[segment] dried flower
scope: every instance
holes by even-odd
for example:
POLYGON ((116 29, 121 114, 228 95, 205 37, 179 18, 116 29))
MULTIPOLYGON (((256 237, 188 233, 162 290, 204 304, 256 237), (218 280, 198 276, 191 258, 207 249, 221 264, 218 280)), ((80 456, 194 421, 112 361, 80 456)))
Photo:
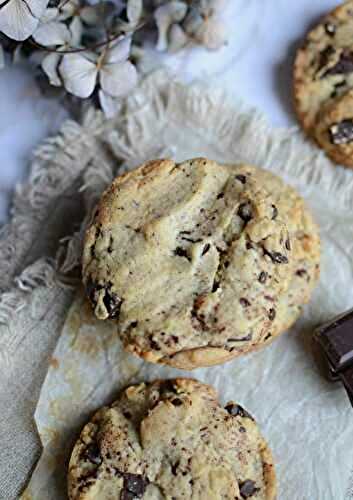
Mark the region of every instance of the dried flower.
POLYGON ((137 82, 137 69, 130 59, 135 61, 139 59, 136 54, 143 52, 143 37, 152 29, 156 29, 158 35, 157 50, 175 52, 192 44, 201 44, 210 49, 218 49, 224 42, 224 30, 218 16, 226 0, 62 0, 55 8, 52 1, 48 8, 48 0, 0 0, 0 70, 4 65, 4 52, 10 53, 13 61, 19 61, 25 57, 42 70, 39 79, 43 88, 46 81, 52 86, 61 87, 56 94, 77 96, 69 100, 78 102, 77 98, 86 99, 92 96, 93 102, 99 102, 106 115, 111 116, 119 110, 121 103, 119 99, 130 92, 137 82), (42 78, 43 74, 47 76, 47 80, 42 78))
POLYGON ((0 3, 0 31, 4 33, 11 38, 18 41, 22 41, 30 37, 37 27, 40 19, 48 4, 48 0, 5 0, 0 3))

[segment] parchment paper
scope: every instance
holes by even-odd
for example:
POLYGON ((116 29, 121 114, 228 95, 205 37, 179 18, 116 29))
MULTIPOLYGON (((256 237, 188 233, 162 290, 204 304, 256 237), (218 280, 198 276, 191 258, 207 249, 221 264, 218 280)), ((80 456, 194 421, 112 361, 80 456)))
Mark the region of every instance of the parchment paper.
MULTIPOLYGON (((349 486, 350 473, 353 462, 353 412, 342 386, 330 385, 321 377, 312 359, 310 348, 310 335, 314 326, 353 306, 352 276, 353 272, 353 179, 350 173, 332 165, 310 144, 306 143, 297 130, 274 131, 255 113, 242 113, 221 96, 198 88, 187 88, 170 82, 160 75, 152 84, 164 89, 160 99, 155 99, 156 90, 151 90, 148 98, 135 97, 135 114, 119 129, 118 125, 105 136, 114 157, 121 157, 123 135, 126 161, 123 168, 133 166, 140 160, 161 154, 166 147, 176 160, 203 155, 224 162, 247 161, 273 170, 298 189, 306 199, 320 225, 322 241, 322 276, 311 302, 294 328, 263 350, 220 366, 187 372, 144 363, 123 351, 114 331, 114 324, 95 320, 80 289, 71 308, 52 358, 36 411, 35 418, 44 449, 23 498, 36 500, 65 499, 67 464, 72 446, 82 426, 98 407, 113 401, 122 387, 138 381, 181 375, 194 377, 214 385, 219 392, 222 402, 235 399, 255 416, 274 453, 279 485, 279 500, 338 500, 352 498, 349 486), (129 131, 129 154, 126 153, 126 137, 122 131, 129 131)), ((104 167, 109 181, 110 172, 108 160, 104 167)), ((103 189, 105 182, 101 182, 93 196, 103 189)), ((94 167, 99 170, 99 160, 94 167)))

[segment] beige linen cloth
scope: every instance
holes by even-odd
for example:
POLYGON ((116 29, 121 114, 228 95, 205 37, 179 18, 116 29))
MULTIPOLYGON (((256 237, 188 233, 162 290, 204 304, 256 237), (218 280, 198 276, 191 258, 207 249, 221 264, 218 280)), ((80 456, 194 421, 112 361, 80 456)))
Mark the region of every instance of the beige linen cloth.
MULTIPOLYGON (((300 325, 306 330, 353 305, 353 172, 332 165, 316 147, 305 141, 298 129, 272 130, 262 115, 226 98, 222 93, 197 84, 188 87, 181 85, 162 70, 147 76, 133 94, 123 102, 114 119, 106 120, 99 111, 89 110, 82 124, 67 121, 58 136, 46 141, 35 153, 28 182, 17 189, 14 200, 12 219, 0 235, 0 432, 0 499, 9 500, 19 497, 41 453, 41 444, 33 417, 47 369, 51 366, 35 416, 43 437, 46 405, 55 389, 51 375, 57 359, 51 358, 78 285, 78 267, 81 249, 82 221, 103 189, 113 176, 152 157, 173 156, 178 160, 193 156, 207 156, 225 163, 247 161, 278 173, 300 191, 312 207, 320 225, 324 240, 321 283, 300 325)), ((353 414, 343 390, 335 388, 320 379, 299 327, 299 335, 284 336, 258 356, 260 375, 268 377, 270 386, 266 414, 261 413, 264 405, 255 390, 247 399, 249 410, 255 409, 267 436, 278 423, 277 435, 282 437, 280 454, 287 453, 285 462, 292 475, 280 472, 280 476, 295 479, 296 471, 300 469, 300 455, 291 454, 291 437, 303 425, 301 446, 305 470, 310 470, 310 484, 302 486, 305 492, 320 492, 317 500, 347 500, 353 498, 349 471, 353 463, 353 452, 347 444, 353 433, 353 414), (302 393, 293 395, 290 387, 280 382, 287 370, 287 352, 293 352, 290 377, 300 380, 302 393), (294 395, 299 406, 288 406, 294 395), (322 432, 317 423, 325 424, 322 432)), ((239 362, 198 372, 197 376, 225 387, 223 397, 232 395, 232 384, 237 384, 239 392, 248 383, 247 358, 239 362), (227 366, 238 366, 238 373, 232 368, 235 378, 229 379, 227 366)), ((68 327, 66 323, 55 356, 70 356, 65 339, 68 327)), ((310 500, 304 494, 282 494, 279 500, 310 500)), ((57 497, 53 491, 30 497, 39 500, 57 497)), ((146 377, 150 378, 159 371, 146 365, 146 377)), ((107 397, 108 389, 100 397, 107 397)), ((90 408, 82 408, 83 414, 90 408)))

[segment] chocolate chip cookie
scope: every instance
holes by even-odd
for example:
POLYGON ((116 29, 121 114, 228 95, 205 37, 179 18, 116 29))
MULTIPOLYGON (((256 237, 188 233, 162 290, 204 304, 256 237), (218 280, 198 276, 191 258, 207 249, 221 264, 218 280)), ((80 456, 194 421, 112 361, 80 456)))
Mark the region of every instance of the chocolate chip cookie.
POLYGON ((276 495, 276 482, 272 455, 252 416, 238 404, 230 402, 224 408, 219 404, 214 388, 191 379, 176 379, 132 386, 125 390, 111 406, 102 408, 83 429, 72 453, 68 475, 69 500, 147 499, 152 500, 166 499, 239 500, 274 500, 276 495))
POLYGON ((83 277, 89 299, 98 318, 116 320, 118 332, 126 349, 152 362, 159 362, 187 369, 220 363, 260 346, 292 322, 288 317, 296 317, 310 293, 313 284, 311 246, 313 240, 318 240, 317 230, 298 195, 274 176, 247 165, 221 165, 203 158, 176 164, 170 160, 153 161, 116 179, 103 195, 87 233, 83 258, 83 277), (305 294, 295 292, 293 273, 302 259, 311 284, 303 279, 305 294), (287 313, 283 304, 295 307, 296 313, 287 313))
POLYGON ((324 17, 320 24, 308 34, 304 47, 298 51, 294 68, 294 88, 296 109, 300 122, 305 130, 327 153, 335 161, 353 167, 353 33, 353 0, 346 2, 324 17))

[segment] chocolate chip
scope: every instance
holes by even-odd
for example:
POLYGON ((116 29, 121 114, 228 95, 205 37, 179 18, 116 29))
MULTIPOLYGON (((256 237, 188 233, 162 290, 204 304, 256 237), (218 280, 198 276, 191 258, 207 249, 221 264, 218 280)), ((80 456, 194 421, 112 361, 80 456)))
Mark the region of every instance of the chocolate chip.
POLYGON ((247 183, 246 182, 246 177, 247 176, 243 175, 240 174, 235 177, 239 182, 241 182, 243 184, 247 183))
POLYGON ((126 419, 130 419, 132 416, 130 412, 128 411, 123 411, 123 413, 122 411, 123 415, 126 419))
POLYGON ((326 33, 330 36, 334 36, 336 32, 336 26, 333 24, 328 22, 324 24, 324 28, 326 33))
POLYGON ((122 303, 122 301, 115 292, 110 291, 106 288, 105 294, 103 298, 103 302, 105 306, 108 313, 109 318, 111 319, 116 318, 119 316, 122 303))
POLYGON ((291 244, 289 238, 287 238, 285 244, 286 249, 289 251, 291 250, 291 244))
POLYGON ((329 127, 329 134, 331 142, 336 145, 349 143, 353 141, 353 120, 347 119, 334 124, 329 127))
POLYGON ((244 222, 246 222, 250 221, 253 217, 252 211, 252 207, 250 203, 248 202, 247 202, 240 204, 237 214, 244 222))
POLYGON ((157 342, 153 339, 153 335, 152 334, 147 338, 149 338, 150 346, 153 350, 160 351, 161 349, 161 348, 157 342))
POLYGON ((209 250, 211 245, 208 242, 204 247, 202 251, 202 255, 201 253, 202 256, 206 254, 209 250))
POLYGON ((269 333, 265 336, 264 341, 265 341, 272 337, 272 335, 273 334, 269 333))
POLYGON ((254 248, 254 244, 253 246, 252 242, 248 241, 246 243, 246 249, 249 250, 254 248))
POLYGON ((138 324, 138 321, 134 321, 130 323, 129 328, 136 328, 138 324))
POLYGON ((234 403, 229 403, 225 406, 225 410, 232 416, 246 418, 250 418, 248 419, 254 420, 254 418, 243 408, 239 405, 234 403))
POLYGON ((111 319, 119 317, 121 306, 123 301, 116 293, 111 290, 112 284, 103 285, 93 282, 91 279, 86 286, 86 293, 93 307, 96 307, 97 301, 96 293, 100 291, 104 290, 103 302, 108 314, 108 317, 111 319))
POLYGON ((272 216, 272 220, 275 220, 277 218, 278 214, 278 210, 276 206, 272 204, 271 207, 272 205, 273 212, 272 216))
POLYGON ((263 248, 264 252, 264 254, 269 256, 271 259, 273 263, 283 264, 283 263, 287 264, 288 262, 288 258, 284 255, 279 252, 274 251, 272 252, 269 251, 265 248, 263 248))
POLYGON ((170 402, 175 406, 179 406, 183 405, 183 401, 179 398, 175 398, 170 402))
POLYGON ((187 258, 190 262, 191 260, 191 259, 187 252, 184 248, 180 247, 176 247, 176 250, 175 248, 174 253, 176 256, 183 257, 187 258))
POLYGON ((324 49, 320 54, 319 60, 318 67, 319 70, 326 66, 328 63, 331 56, 335 53, 335 49, 330 45, 324 49))
POLYGON ((178 460, 176 463, 171 465, 171 470, 172 474, 176 476, 177 474, 177 469, 180 463, 178 460))
POLYGON ((262 284, 264 284, 266 282, 268 275, 265 271, 261 271, 260 275, 259 273, 258 281, 262 284))
POLYGON ((304 269, 299 269, 296 271, 296 275, 300 277, 304 277, 307 273, 308 272, 304 269))
POLYGON ((146 487, 149 481, 141 475, 137 474, 123 473, 122 474, 124 480, 123 489, 120 495, 120 500, 131 500, 137 498, 142 498, 145 492, 146 487))
POLYGON ((245 427, 241 426, 239 428, 239 432, 243 433, 247 432, 246 431, 245 427))
POLYGON ((213 293, 216 292, 220 285, 220 283, 219 282, 215 280, 213 283, 212 290, 213 293))
POLYGON ((243 482, 239 484, 239 488, 240 494, 243 499, 245 499, 249 498, 255 494, 259 489, 255 487, 255 485, 254 481, 248 479, 243 482))
POLYGON ((230 338, 229 337, 228 342, 239 342, 248 341, 252 339, 252 334, 250 333, 244 337, 240 338, 230 338))
POLYGON ((272 307, 269 311, 268 316, 271 321, 273 321, 275 319, 276 315, 276 310, 273 308, 272 307))
POLYGON ((224 197, 224 193, 222 192, 217 195, 217 199, 220 199, 224 197))
POLYGON ((87 448, 85 452, 85 457, 92 463, 96 465, 100 465, 102 462, 102 456, 101 458, 100 450, 97 443, 91 443, 87 448))
POLYGON ((327 70, 323 76, 337 75, 337 74, 341 75, 353 72, 353 53, 348 50, 343 50, 339 59, 337 63, 332 67, 327 70))
POLYGON ((240 304, 244 307, 249 307, 251 304, 248 299, 242 297, 242 298, 239 299, 240 304))

